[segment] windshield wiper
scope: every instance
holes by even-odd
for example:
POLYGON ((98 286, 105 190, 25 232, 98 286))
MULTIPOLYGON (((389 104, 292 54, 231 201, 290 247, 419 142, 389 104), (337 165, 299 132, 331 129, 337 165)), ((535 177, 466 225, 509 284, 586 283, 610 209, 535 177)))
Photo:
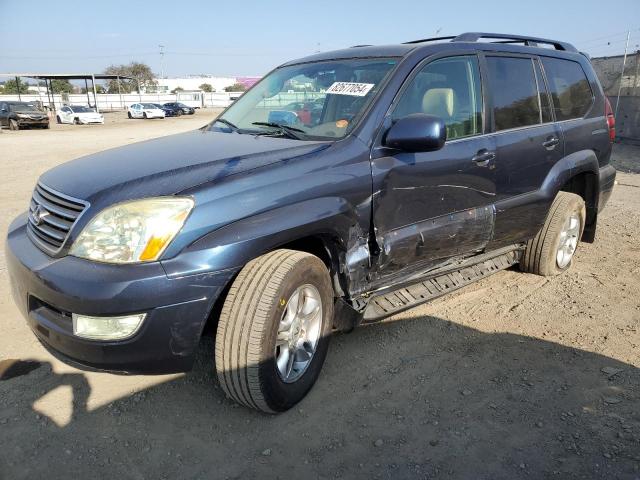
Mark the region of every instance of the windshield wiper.
POLYGON ((239 130, 239 129, 236 125, 231 122, 227 120, 222 118, 217 118, 214 123, 221 123, 228 126, 229 127, 235 132, 239 130))
POLYGON ((252 122, 253 125, 262 126, 272 127, 278 129, 281 134, 294 139, 301 139, 300 133, 306 136, 306 132, 304 130, 294 127, 288 125, 270 122, 252 122))

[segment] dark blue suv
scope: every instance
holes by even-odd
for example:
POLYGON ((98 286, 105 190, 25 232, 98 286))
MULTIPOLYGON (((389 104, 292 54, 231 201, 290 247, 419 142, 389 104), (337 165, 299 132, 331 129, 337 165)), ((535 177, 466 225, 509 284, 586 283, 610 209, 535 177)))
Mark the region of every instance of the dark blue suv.
POLYGON ((216 331, 215 360, 219 381, 228 395, 244 405, 267 412, 285 411, 304 397, 319 376, 332 331, 348 331, 361 322, 373 322, 452 291, 516 263, 523 271, 552 276, 568 269, 579 241, 594 242, 598 215, 611 194, 616 173, 609 161, 614 133, 613 115, 587 56, 565 42, 510 35, 469 33, 450 38, 425 39, 392 46, 359 46, 292 61, 273 70, 213 122, 199 130, 109 150, 64 164, 41 175, 28 210, 10 225, 6 252, 14 297, 35 335, 48 347, 71 362, 97 369, 144 373, 163 373, 189 370, 205 326, 216 331))

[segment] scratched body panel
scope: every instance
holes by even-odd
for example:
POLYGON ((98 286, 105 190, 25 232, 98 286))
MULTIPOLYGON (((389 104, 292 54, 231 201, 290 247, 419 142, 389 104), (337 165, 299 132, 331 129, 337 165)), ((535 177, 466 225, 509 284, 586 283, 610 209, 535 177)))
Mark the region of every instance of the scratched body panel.
POLYGON ((373 152, 372 167, 374 192, 373 207, 373 221, 376 239, 382 253, 372 277, 379 278, 422 267, 425 263, 434 262, 459 255, 461 251, 481 251, 490 240, 494 222, 493 205, 496 193, 496 173, 493 167, 480 167, 472 162, 472 158, 481 148, 494 149, 493 137, 476 138, 447 143, 443 149, 433 152, 411 153, 388 149, 383 149, 373 152))

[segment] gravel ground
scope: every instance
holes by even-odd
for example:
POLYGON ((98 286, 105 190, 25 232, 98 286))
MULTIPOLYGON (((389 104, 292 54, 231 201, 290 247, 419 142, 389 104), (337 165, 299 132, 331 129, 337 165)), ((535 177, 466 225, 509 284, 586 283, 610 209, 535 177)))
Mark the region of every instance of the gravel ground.
MULTIPOLYGON (((20 376, 0 382, 0 479, 79 478, 189 479, 194 478, 437 478, 456 479, 571 478, 640 479, 640 175, 619 174, 614 194, 601 218, 596 243, 580 246, 573 269, 561 276, 547 279, 510 270, 495 275, 458 292, 375 325, 334 337, 322 376, 308 397, 294 410, 278 416, 266 416, 240 407, 225 398, 215 379, 212 339, 203 340, 195 370, 185 375, 153 376, 123 376, 79 371, 52 358, 33 337, 11 301, 4 258, 0 254, 0 359, 31 360, 20 376)), ((0 192, 0 231, 6 231, 9 221, 26 207, 35 180, 45 170, 72 158, 118 145, 196 128, 211 119, 217 112, 199 111, 195 116, 153 121, 126 121, 121 114, 108 114, 106 126, 53 126, 50 131, 3 132, 0 136, 0 175, 5 186, 0 192)), ((640 148, 624 150, 624 162, 640 159, 640 148)))

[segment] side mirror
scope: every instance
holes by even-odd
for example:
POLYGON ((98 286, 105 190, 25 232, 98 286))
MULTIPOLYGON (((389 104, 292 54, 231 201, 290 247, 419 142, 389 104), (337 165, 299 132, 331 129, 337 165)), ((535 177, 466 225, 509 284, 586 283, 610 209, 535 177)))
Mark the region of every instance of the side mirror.
POLYGON ((444 121, 439 117, 421 113, 417 113, 398 119, 390 128, 387 132, 384 139, 384 145, 391 148, 403 150, 409 152, 422 152, 435 151, 441 149, 444 145, 446 141, 446 127, 444 121))

